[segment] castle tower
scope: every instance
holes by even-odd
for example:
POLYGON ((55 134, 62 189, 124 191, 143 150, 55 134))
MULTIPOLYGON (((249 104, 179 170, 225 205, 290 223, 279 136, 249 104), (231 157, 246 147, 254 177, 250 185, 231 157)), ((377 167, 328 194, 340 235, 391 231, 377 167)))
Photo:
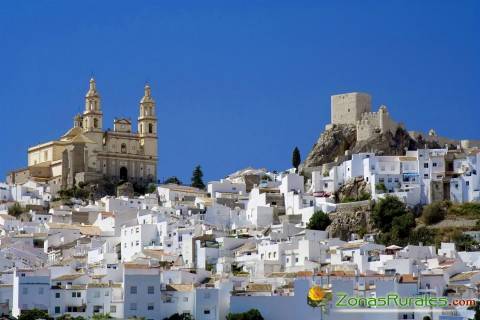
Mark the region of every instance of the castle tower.
POLYGON ((356 124, 357 121, 362 119, 362 116, 364 113, 371 112, 371 97, 369 94, 356 92, 349 93, 336 95, 331 96, 331 124, 356 124))
POLYGON ((89 89, 85 97, 85 109, 83 113, 83 128, 84 132, 102 132, 102 122, 103 114, 101 110, 100 101, 100 96, 98 92, 97 92, 95 80, 92 77, 89 84, 89 89))
POLYGON ((141 139, 141 144, 144 149, 145 155, 148 155, 156 157, 157 155, 157 119, 155 113, 155 102, 151 95, 151 89, 149 85, 146 85, 144 89, 144 95, 140 102, 140 112, 138 120, 138 132, 141 139))

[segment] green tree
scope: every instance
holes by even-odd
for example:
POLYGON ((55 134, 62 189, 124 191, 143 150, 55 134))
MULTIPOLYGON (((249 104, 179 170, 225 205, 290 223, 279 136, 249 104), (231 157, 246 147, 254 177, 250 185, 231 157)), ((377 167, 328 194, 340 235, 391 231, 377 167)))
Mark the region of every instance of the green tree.
POLYGON ((164 181, 164 184, 173 184, 182 185, 181 179, 180 181, 176 176, 172 176, 168 178, 164 181))
POLYGON ((12 216, 18 217, 21 213, 25 212, 25 209, 17 202, 16 201, 13 205, 8 208, 8 214, 12 216))
POLYGON ((392 240, 399 243, 403 243, 405 241, 409 238, 411 232, 416 225, 414 216, 412 212, 408 212, 402 215, 394 217, 392 221, 392 226, 391 230, 392 240))
POLYGON ((386 193, 387 191, 387 189, 384 183, 379 183, 375 185, 377 193, 376 191, 376 193, 381 194, 386 193))
POLYGON ((27 310, 21 311, 21 313, 19 317, 18 316, 18 320, 32 320, 43 319, 50 320, 52 319, 49 315, 47 311, 43 310, 35 309, 30 309, 32 310, 27 310))
POLYGON ((414 230, 410 233, 409 239, 408 243, 415 245, 419 245, 417 244, 421 243, 424 245, 434 245, 435 243, 435 233, 432 229, 425 227, 419 227, 418 229, 414 230))
POLYGON ((464 234, 460 231, 456 231, 452 236, 452 240, 455 244, 458 251, 472 251, 478 246, 478 242, 475 241, 471 236, 464 234))
POLYGON ((301 163, 301 157, 300 152, 298 148, 299 147, 295 147, 292 153, 292 165, 298 172, 298 168, 301 163))
MULTIPOLYGON (((372 212, 372 217, 374 225, 382 232, 389 232, 392 228, 394 219, 398 217, 399 218, 407 214, 406 205, 396 197, 388 195, 386 197, 379 200, 375 205, 372 212)), ((399 223, 401 219, 397 219, 395 221, 399 223)))
POLYGON ((249 311, 242 313, 229 313, 226 318, 226 320, 264 320, 264 319, 259 310, 255 309, 250 309, 249 311))
POLYGON ((84 317, 80 316, 74 317, 69 314, 65 314, 60 316, 56 318, 54 319, 56 320, 87 320, 84 317))
POLYGON ((205 189, 205 185, 202 179, 203 177, 203 173, 200 165, 197 165, 194 170, 192 174, 191 182, 191 186, 194 187, 201 189, 205 189))
POLYGON ((146 189, 146 193, 147 193, 151 194, 156 192, 157 188, 157 185, 155 183, 152 183, 148 184, 148 185, 146 189))
POLYGON ((112 319, 111 315, 108 313, 102 314, 104 313, 96 313, 98 314, 94 314, 91 318, 93 320, 101 320, 112 319))
POLYGON ((422 213, 422 220, 428 225, 434 224, 439 222, 445 219, 447 213, 447 209, 442 202, 434 202, 424 207, 422 213))
POLYGON ((316 230, 326 230, 327 227, 331 224, 331 220, 327 214, 320 210, 321 211, 316 211, 311 217, 307 225, 307 229, 316 230))
POLYGON ((193 317, 188 313, 184 313, 180 314, 176 313, 167 318, 164 318, 164 320, 193 320, 193 317))

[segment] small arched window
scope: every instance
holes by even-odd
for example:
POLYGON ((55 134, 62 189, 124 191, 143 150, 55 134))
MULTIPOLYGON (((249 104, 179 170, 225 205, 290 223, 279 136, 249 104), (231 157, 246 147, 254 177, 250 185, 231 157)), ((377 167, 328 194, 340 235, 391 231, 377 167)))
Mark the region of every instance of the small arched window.
POLYGON ((150 123, 149 126, 149 132, 150 134, 153 133, 153 124, 150 123))
POLYGON ((127 148, 125 143, 122 143, 121 146, 121 151, 122 153, 126 153, 127 152, 127 148))
POLYGON ((139 129, 140 133, 143 133, 143 124, 140 124, 140 131, 139 129))
POLYGON ((94 118, 94 123, 93 124, 94 128, 98 128, 98 119, 96 118, 94 118))

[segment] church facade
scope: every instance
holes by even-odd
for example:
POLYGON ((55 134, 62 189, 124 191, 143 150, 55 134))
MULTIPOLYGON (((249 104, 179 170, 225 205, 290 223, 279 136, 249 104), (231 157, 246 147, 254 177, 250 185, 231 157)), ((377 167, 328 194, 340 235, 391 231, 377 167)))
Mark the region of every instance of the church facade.
POLYGON ((96 87, 95 79, 90 79, 89 89, 85 97, 85 108, 83 113, 75 116, 73 127, 57 140, 48 142, 28 148, 28 167, 11 172, 6 179, 11 183, 22 183, 28 179, 47 182, 53 190, 71 187, 81 182, 90 182, 103 178, 107 178, 113 181, 128 181, 143 184, 156 181, 157 175, 157 120, 155 112, 155 102, 151 94, 151 88, 147 85, 144 90, 144 94, 140 101, 137 133, 133 131, 131 121, 125 118, 115 119, 113 125, 113 130, 103 130, 103 115, 100 95, 96 87))

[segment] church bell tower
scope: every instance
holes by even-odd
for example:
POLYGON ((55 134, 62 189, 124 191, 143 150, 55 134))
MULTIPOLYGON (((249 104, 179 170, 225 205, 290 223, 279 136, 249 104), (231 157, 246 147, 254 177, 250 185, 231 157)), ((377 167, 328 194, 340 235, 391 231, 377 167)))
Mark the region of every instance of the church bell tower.
POLYGON ((140 112, 138 120, 138 130, 140 141, 146 155, 157 157, 157 119, 155 113, 155 102, 151 95, 151 89, 149 85, 146 85, 144 89, 144 95, 140 102, 140 112))
POLYGON ((85 97, 85 109, 83 113, 83 128, 84 132, 102 132, 102 122, 103 114, 101 110, 100 100, 100 96, 96 88, 96 84, 94 79, 92 77, 89 84, 89 89, 85 97))

